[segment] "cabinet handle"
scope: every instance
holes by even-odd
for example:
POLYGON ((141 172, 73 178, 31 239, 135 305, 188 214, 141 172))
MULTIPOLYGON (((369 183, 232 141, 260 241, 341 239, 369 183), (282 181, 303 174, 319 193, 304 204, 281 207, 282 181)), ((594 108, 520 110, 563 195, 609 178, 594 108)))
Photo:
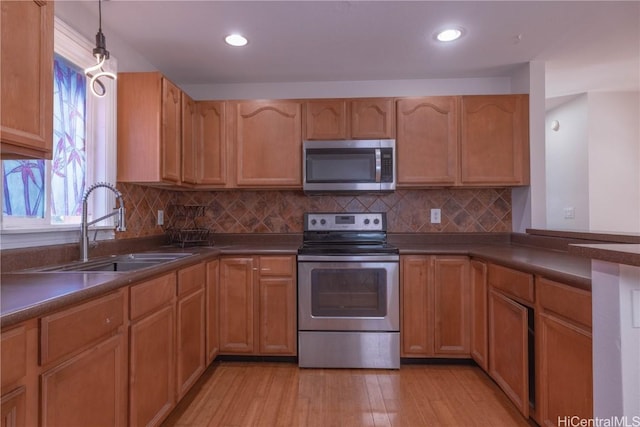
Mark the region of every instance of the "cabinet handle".
POLYGON ((262 268, 261 271, 264 272, 271 271, 271 269, 269 268, 262 268))
POLYGON ((258 271, 258 268, 255 267, 251 269, 254 271, 258 271))

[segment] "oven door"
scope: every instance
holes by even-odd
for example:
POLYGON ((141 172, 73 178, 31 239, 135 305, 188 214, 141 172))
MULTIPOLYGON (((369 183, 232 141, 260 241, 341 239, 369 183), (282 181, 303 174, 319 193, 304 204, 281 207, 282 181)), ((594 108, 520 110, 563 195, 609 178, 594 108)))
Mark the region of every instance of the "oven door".
POLYGON ((300 331, 399 331, 399 262, 397 256, 298 256, 298 287, 299 311, 298 322, 300 331))

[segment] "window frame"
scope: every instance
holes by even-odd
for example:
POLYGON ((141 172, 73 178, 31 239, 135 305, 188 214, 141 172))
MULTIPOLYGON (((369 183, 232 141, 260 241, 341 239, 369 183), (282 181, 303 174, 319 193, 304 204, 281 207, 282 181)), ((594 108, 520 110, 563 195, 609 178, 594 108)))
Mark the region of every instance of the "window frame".
MULTIPOLYGON (((87 87, 87 120, 89 124, 85 137, 87 142, 86 147, 87 152, 86 179, 87 187, 96 181, 105 181, 115 183, 116 177, 117 153, 117 82, 110 79, 103 79, 108 94, 103 98, 95 98, 87 87), (97 155, 95 146, 102 147, 97 155)), ((50 161, 45 163, 46 180, 45 207, 45 218, 6 218, 0 215, 0 249, 5 249, 79 242, 80 228, 79 224, 52 224, 50 208, 51 181, 49 177, 51 173, 50 161)), ((91 42, 56 16, 54 22, 54 51, 82 68, 95 64, 95 59, 92 55, 93 46, 91 42)), ((115 208, 115 199, 111 192, 97 190, 88 201, 89 218, 95 212, 97 216, 101 216, 115 208)), ((100 223, 98 236, 99 240, 115 238, 112 217, 100 223)), ((117 59, 112 56, 104 67, 117 74, 117 59)))

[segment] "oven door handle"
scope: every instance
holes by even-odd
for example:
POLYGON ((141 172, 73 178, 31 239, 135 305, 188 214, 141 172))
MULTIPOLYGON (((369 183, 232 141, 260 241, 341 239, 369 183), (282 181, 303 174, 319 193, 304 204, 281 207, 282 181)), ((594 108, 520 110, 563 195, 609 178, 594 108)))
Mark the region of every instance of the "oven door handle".
POLYGON ((381 149, 376 147, 375 152, 375 182, 380 184, 381 180, 381 167, 382 169, 381 160, 381 149))

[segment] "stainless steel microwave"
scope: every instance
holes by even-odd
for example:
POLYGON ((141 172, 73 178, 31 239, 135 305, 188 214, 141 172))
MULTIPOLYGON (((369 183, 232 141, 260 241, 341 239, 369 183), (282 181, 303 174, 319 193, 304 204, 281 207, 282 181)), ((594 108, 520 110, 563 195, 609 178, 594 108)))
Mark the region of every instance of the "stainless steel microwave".
POLYGON ((344 192, 348 193, 371 192, 388 192, 396 189, 396 148, 395 140, 383 140, 355 140, 303 141, 303 188, 306 193, 344 192))

